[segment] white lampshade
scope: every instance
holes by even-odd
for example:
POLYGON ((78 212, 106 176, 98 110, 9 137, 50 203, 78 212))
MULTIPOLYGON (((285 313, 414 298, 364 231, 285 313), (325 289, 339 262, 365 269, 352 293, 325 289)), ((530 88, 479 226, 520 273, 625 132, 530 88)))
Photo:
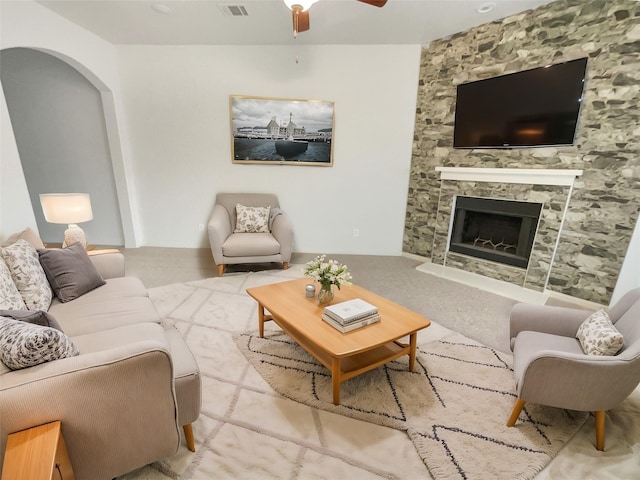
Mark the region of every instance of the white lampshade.
POLYGON ((283 0, 285 4, 289 9, 293 10, 293 5, 298 5, 302 7, 302 11, 307 11, 312 5, 318 1, 319 0, 283 0))
POLYGON ((90 197, 88 193, 70 193, 66 194, 56 193, 50 194, 40 194, 40 199, 46 221, 50 223, 63 224, 74 224, 88 221, 93 219, 90 197))

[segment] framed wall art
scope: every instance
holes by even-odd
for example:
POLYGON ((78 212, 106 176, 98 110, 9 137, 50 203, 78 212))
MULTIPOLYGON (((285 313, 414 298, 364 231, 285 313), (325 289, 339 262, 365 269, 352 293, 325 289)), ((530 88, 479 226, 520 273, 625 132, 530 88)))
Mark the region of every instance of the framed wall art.
POLYGON ((324 166, 333 166, 334 102, 314 100, 257 97, 230 95, 230 102, 232 162, 236 164, 262 164, 324 166))

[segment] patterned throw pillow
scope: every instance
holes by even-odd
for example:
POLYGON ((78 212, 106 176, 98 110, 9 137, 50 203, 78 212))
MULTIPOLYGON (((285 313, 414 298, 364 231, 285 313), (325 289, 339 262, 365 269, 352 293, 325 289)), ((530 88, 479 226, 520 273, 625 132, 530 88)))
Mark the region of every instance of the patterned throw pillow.
POLYGON ((0 310, 26 310, 26 307, 18 290, 13 281, 10 270, 2 258, 0 256, 0 310))
POLYGON ((25 240, 21 239, 9 246, 2 248, 1 255, 9 268, 14 283, 21 295, 26 307, 30 310, 48 310, 53 296, 52 291, 47 279, 44 271, 39 261, 39 257, 35 247, 25 240))
POLYGON ((606 312, 601 309, 594 313, 582 323, 577 332, 576 337, 580 342, 582 348, 585 354, 590 355, 605 355, 612 356, 619 352, 624 343, 623 335, 615 328, 606 312))
POLYGON ((269 226, 270 206, 266 207, 250 207, 237 204, 236 209, 237 218, 234 233, 269 233, 269 226))
POLYGON ((62 332, 53 328, 40 326, 3 317, 0 317, 0 359, 10 370, 16 370, 33 366, 62 358, 77 356, 79 352, 71 340, 62 332))

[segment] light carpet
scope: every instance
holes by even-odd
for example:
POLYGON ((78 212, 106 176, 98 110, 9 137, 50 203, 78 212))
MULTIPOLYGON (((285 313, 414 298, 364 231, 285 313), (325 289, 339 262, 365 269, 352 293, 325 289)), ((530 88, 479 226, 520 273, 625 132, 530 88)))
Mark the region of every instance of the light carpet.
POLYGON ((414 372, 408 372, 408 358, 404 357, 342 383, 340 406, 332 404, 331 373, 287 336, 280 332, 261 338, 254 333, 235 334, 234 339, 249 361, 278 393, 305 404, 355 418, 407 431, 421 457, 434 477, 439 479, 478 478, 530 479, 548 463, 584 422, 586 414, 536 405, 527 406, 515 428, 506 428, 505 419, 515 400, 511 356, 482 345, 456 333, 444 340, 423 344, 418 350, 414 372))
MULTIPOLYGON (((239 351, 233 340, 235 334, 257 329, 257 303, 245 293, 247 288, 302 277, 300 265, 290 269, 226 275, 222 277, 158 287, 149 290, 149 295, 165 323, 179 329, 199 362, 203 383, 203 404, 201 416, 194 424, 196 453, 188 451, 184 442, 173 456, 125 475, 121 480, 280 479, 292 480, 349 478, 354 479, 430 479, 431 475, 405 431, 367 422, 288 399, 276 392, 239 351)), ((618 408, 607 413, 606 452, 597 452, 594 447, 594 421, 591 415, 578 433, 537 476, 535 480, 587 478, 633 478, 640 470, 640 390, 636 392, 618 408)), ((418 335, 419 348, 423 350, 425 343, 446 339, 455 335, 452 331, 435 323, 418 335)), ((265 325, 268 338, 281 331, 272 321, 265 325)), ((511 405, 496 421, 506 422, 511 405)))

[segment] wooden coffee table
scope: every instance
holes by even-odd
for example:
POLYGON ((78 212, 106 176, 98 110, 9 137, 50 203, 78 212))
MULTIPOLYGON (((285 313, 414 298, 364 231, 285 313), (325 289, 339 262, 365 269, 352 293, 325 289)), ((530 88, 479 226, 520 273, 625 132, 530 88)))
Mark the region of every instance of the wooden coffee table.
POLYGON ((247 293, 258 302, 258 322, 260 338, 264 336, 264 322, 272 320, 305 350, 331 371, 332 379, 333 403, 338 405, 340 398, 340 383, 405 355, 409 355, 409 372, 414 370, 416 351, 417 332, 429 326, 431 321, 424 317, 387 299, 355 285, 344 287, 340 290, 335 289, 335 297, 332 304, 355 298, 359 298, 376 306, 381 316, 381 321, 343 334, 325 322, 320 318, 325 306, 319 306, 316 298, 305 297, 305 285, 310 283, 309 279, 300 279, 246 289, 247 293), (409 335, 409 343, 403 343, 398 340, 409 335))

